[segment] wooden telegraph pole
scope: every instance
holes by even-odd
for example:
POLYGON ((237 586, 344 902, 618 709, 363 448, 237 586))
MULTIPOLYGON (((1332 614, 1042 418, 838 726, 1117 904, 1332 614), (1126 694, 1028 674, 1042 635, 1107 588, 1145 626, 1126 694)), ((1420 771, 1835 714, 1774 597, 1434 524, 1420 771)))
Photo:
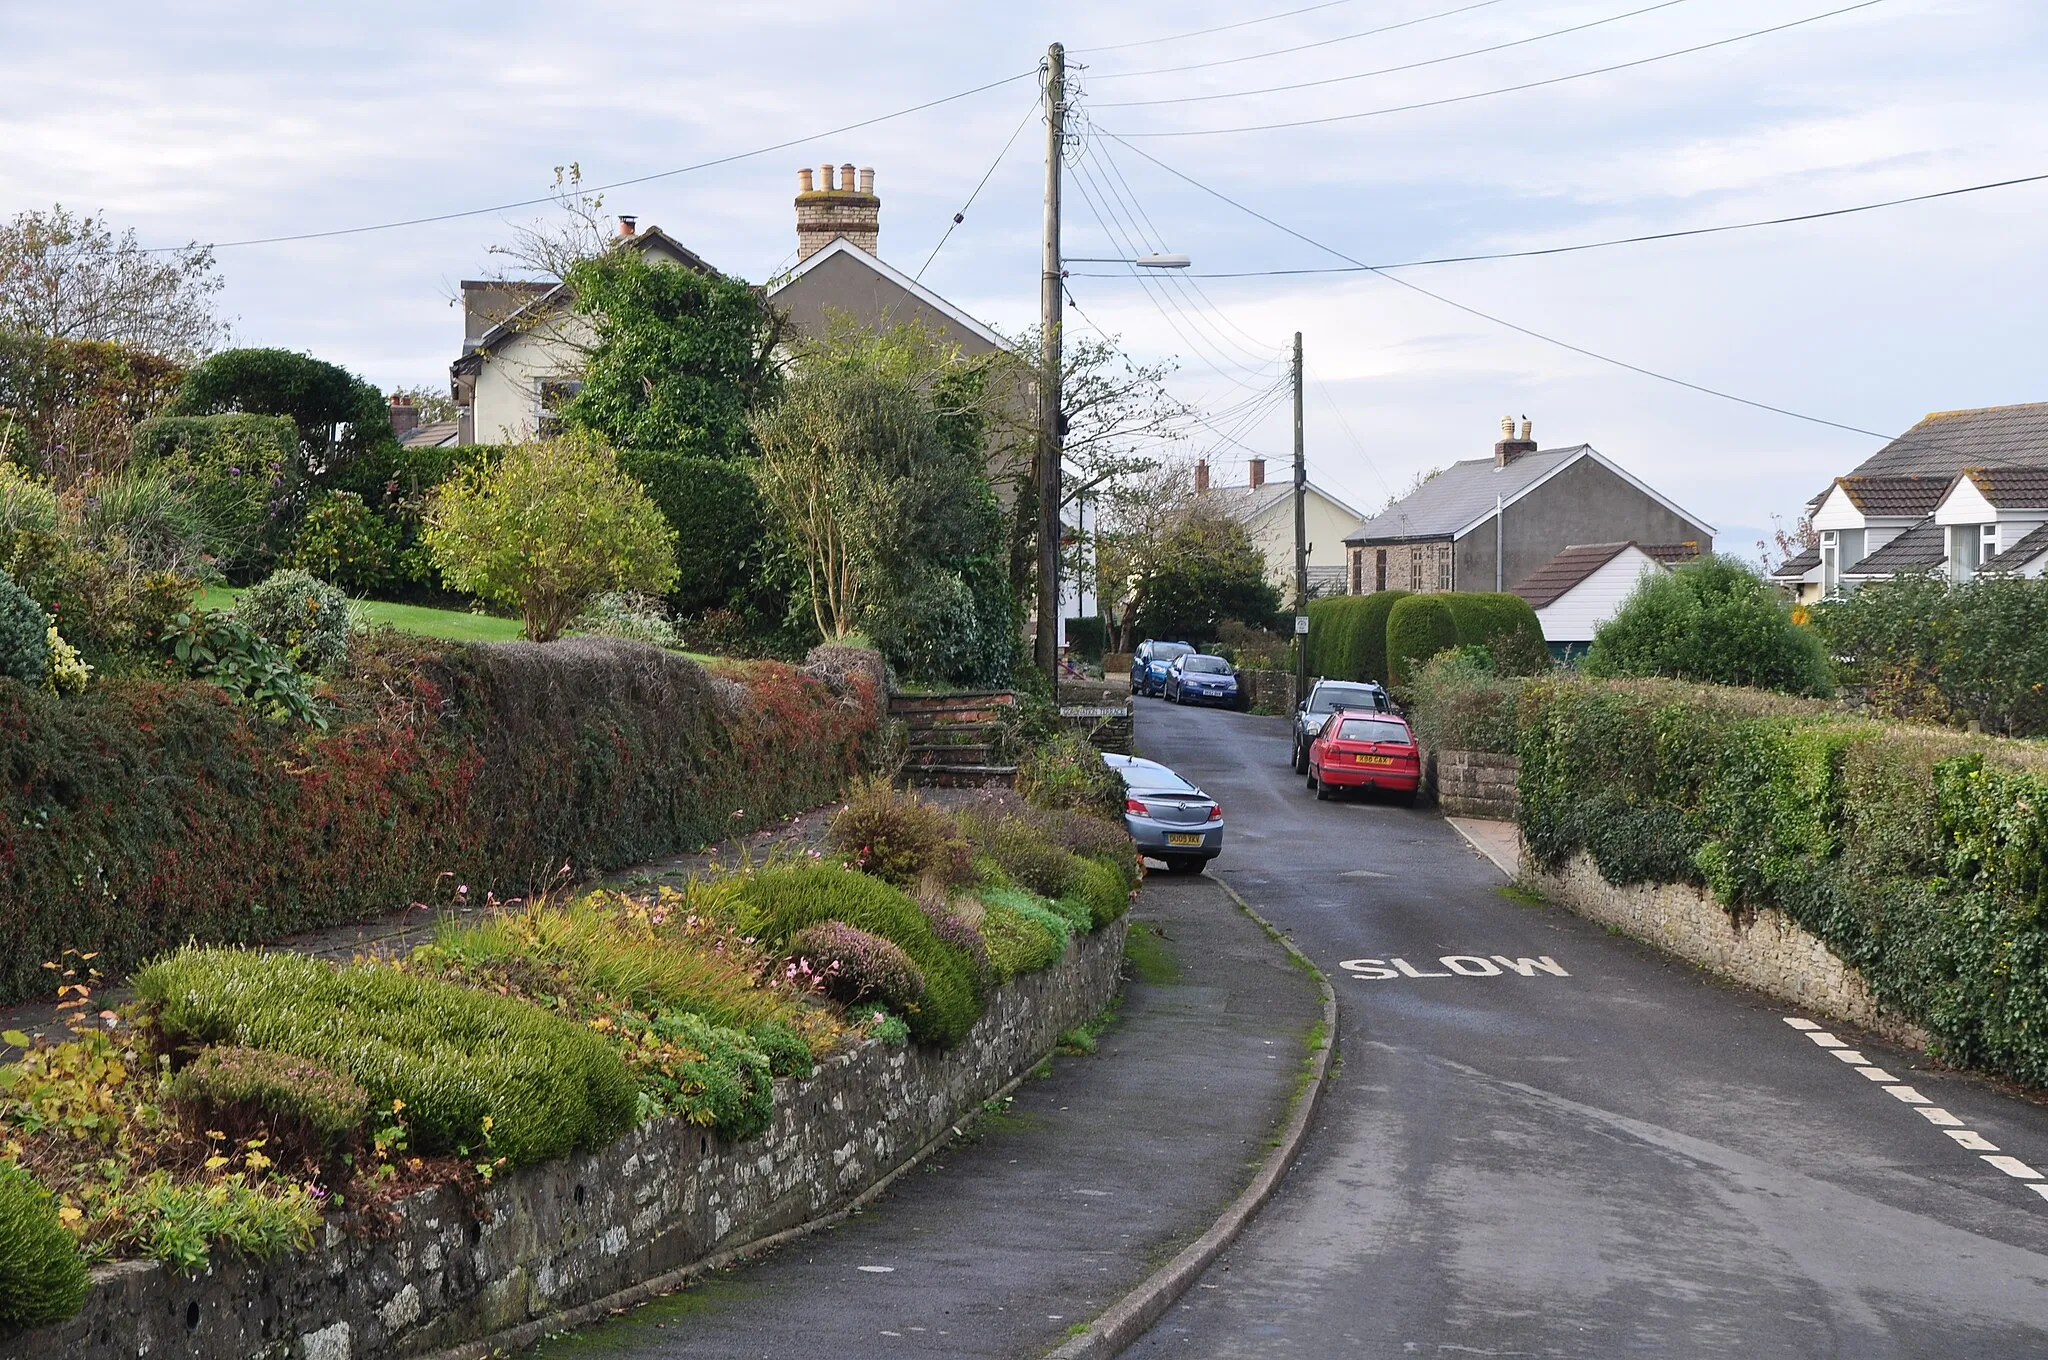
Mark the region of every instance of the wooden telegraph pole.
POLYGON ((1303 348, 1301 332, 1295 332, 1293 344, 1293 445, 1295 558, 1295 610, 1297 703, 1307 695, 1309 673, 1307 620, 1308 612, 1308 546, 1306 538, 1305 507, 1306 480, 1304 442, 1303 373, 1303 348))
POLYGON ((1063 45, 1055 43, 1049 46, 1045 71, 1044 105, 1047 130, 1041 295, 1041 355, 1039 431, 1036 453, 1038 464, 1038 568, 1035 661, 1056 688, 1058 664, 1062 459, 1062 337, 1063 272, 1061 250, 1061 177, 1066 100, 1063 45))

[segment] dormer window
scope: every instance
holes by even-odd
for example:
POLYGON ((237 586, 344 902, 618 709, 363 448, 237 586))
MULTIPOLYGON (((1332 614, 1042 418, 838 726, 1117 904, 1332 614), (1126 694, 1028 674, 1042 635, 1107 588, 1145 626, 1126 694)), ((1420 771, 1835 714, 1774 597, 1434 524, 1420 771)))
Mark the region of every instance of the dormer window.
POLYGON ((1981 543, 1979 564, 1989 560, 1999 552, 1999 527, 1995 522, 1981 525, 1981 543))

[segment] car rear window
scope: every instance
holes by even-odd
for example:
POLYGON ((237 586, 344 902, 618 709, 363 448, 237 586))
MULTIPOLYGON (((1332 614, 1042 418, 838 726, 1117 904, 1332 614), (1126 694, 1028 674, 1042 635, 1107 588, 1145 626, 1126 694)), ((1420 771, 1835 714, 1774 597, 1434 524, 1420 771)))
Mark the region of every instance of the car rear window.
POLYGON ((1170 771, 1155 769, 1128 769, 1123 772, 1127 786, 1133 792, 1139 794, 1192 795, 1199 793, 1196 788, 1170 771))
POLYGON ((1162 642, 1153 644, 1150 654, 1153 659, 1169 659, 1192 653, 1196 650, 1190 645, 1179 643, 1162 642))
POLYGON ((1338 739, 1348 741, 1361 741, 1397 744, 1410 744, 1411 739, 1405 724, 1385 719, 1363 718, 1346 718, 1341 723, 1338 739))
POLYGON ((1228 673, 1229 664, 1221 657, 1209 656, 1189 656, 1181 662, 1183 673, 1195 672, 1200 673, 1228 673))
POLYGON ((1339 707, 1377 710, 1381 707, 1378 692, 1360 687, 1326 685, 1317 687, 1312 693, 1308 711, 1315 713, 1328 713, 1339 707))

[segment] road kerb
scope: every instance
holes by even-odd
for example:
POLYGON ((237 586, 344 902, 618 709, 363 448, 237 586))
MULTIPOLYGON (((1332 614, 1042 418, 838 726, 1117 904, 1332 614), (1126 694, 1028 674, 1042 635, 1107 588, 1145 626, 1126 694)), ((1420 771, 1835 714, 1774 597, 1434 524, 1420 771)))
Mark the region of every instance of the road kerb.
POLYGON ((1124 1296, 1083 1331, 1050 1353, 1045 1360, 1110 1360, 1143 1336, 1235 1239, 1272 1196, 1303 1146, 1327 1077, 1337 1035, 1338 1009, 1336 994, 1327 976, 1227 883, 1212 878, 1247 917, 1258 924, 1315 978, 1323 994, 1323 1044, 1310 1055, 1309 1080, 1278 1142, 1250 1184, 1203 1235, 1124 1296))

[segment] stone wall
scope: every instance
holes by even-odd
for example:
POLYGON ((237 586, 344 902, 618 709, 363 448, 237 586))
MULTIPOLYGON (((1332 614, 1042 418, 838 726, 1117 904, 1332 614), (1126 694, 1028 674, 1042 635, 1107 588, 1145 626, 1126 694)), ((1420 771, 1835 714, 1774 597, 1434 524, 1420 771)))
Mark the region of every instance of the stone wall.
POLYGON ((1445 750, 1430 753, 1424 787, 1432 791, 1441 811, 1447 815, 1511 821, 1518 820, 1519 804, 1517 785, 1520 764, 1515 757, 1484 752, 1445 750))
POLYGON ((1240 679, 1246 690, 1249 706, 1263 707, 1281 715, 1292 713, 1298 700, 1295 673, 1288 671, 1256 670, 1246 669, 1240 671, 1240 679))
POLYGON ((774 1123, 761 1137, 736 1145, 674 1117, 651 1121, 603 1151, 518 1171, 470 1199, 447 1187, 414 1194, 370 1231, 329 1222, 314 1250, 264 1265, 224 1258, 195 1278, 156 1263, 131 1262, 100 1268, 82 1314, 60 1326, 0 1336, 0 1360, 232 1360, 384 1360, 433 1354, 450 1360, 528 1345, 549 1328, 589 1321, 644 1295, 646 1285, 842 1211, 949 1132, 984 1100, 1039 1061, 1063 1031, 1099 1012, 1117 990, 1125 922, 1074 942, 1059 965, 1000 988, 971 1034, 953 1048, 887 1048, 873 1042, 823 1063, 812 1079, 778 1083, 774 1123))
POLYGON ((1863 977, 1818 940, 1775 909, 1763 908, 1739 924, 1706 890, 1691 885, 1645 884, 1618 887, 1607 883, 1590 857, 1580 852, 1555 874, 1533 867, 1524 853, 1521 881, 1550 901, 1794 1006, 1865 1029, 1910 1048, 1925 1049, 1930 1039, 1925 1031, 1880 1009, 1863 977))
POLYGON ((1114 702, 1097 704, 1062 704, 1058 710, 1062 731, 1072 732, 1100 751, 1128 755, 1133 753, 1134 719, 1131 699, 1127 696, 1114 702))

